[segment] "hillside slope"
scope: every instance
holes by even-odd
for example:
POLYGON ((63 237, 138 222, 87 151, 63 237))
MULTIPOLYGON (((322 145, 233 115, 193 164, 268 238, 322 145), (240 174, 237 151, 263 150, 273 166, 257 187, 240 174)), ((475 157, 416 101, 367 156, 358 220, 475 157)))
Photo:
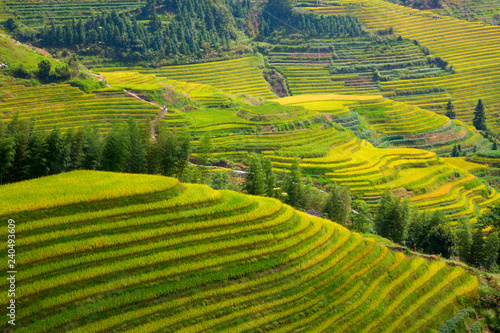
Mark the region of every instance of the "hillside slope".
MULTIPOLYGON (((431 102, 436 103, 446 104, 446 100, 440 96, 436 96, 435 92, 446 92, 454 101, 457 118, 468 123, 472 122, 474 108, 479 98, 486 104, 487 121, 492 130, 498 132, 500 128, 498 113, 500 106, 499 85, 500 87, 499 64, 498 60, 500 40, 500 27, 472 23, 447 17, 435 18, 431 12, 412 9, 394 4, 381 0, 354 0, 351 6, 340 6, 341 1, 324 1, 327 5, 323 7, 311 7, 312 10, 325 14, 349 13, 356 16, 372 31, 393 27, 395 33, 404 37, 417 40, 423 45, 430 49, 432 56, 439 56, 453 66, 456 74, 431 78, 412 79, 382 82, 383 90, 386 96, 398 96, 398 99, 415 105, 424 107, 431 102)), ((307 2, 314 4, 313 0, 307 2)))
MULTIPOLYGON (((370 332, 413 332, 438 327, 461 308, 457 300, 475 293, 478 280, 458 267, 451 268, 439 261, 430 262, 396 253, 334 223, 298 212, 274 199, 248 196, 229 191, 215 191, 206 186, 182 184, 173 178, 79 171, 0 187, 0 200, 4 203, 0 215, 16 220, 16 264, 19 268, 16 280, 17 332, 149 332, 158 331, 197 332, 206 330, 221 331, 263 331, 284 332, 292 330, 370 332)), ((2 307, 9 301, 5 292, 0 296, 2 307)), ((6 250, 6 241, 0 246, 6 250)))

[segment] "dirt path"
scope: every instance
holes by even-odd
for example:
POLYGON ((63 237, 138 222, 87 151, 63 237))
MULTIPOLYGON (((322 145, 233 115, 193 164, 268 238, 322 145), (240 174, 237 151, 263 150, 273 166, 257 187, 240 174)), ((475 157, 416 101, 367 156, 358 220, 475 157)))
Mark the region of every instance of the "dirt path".
MULTIPOLYGON (((158 121, 162 119, 165 115, 168 112, 166 108, 162 108, 162 112, 151 122, 151 127, 150 134, 152 139, 156 139, 155 134, 158 121)), ((150 103, 148 104, 152 104, 154 103, 150 103)))
POLYGON ((156 102, 152 102, 145 100, 136 94, 131 92, 130 90, 125 90, 125 93, 134 98, 135 98, 140 101, 147 103, 151 105, 155 105, 161 107, 162 111, 161 112, 152 122, 151 125, 150 135, 152 139, 155 139, 156 126, 157 126, 158 121, 162 119, 168 111, 167 107, 165 109, 162 107, 156 102))
MULTIPOLYGON (((168 111, 166 108, 164 109, 156 102, 151 102, 144 99, 129 90, 124 90, 126 94, 142 102, 149 103, 147 104, 159 106, 162 110, 158 116, 151 122, 150 137, 154 140, 156 139, 155 134, 158 121, 162 119, 168 111)), ((95 74, 90 71, 89 69, 89 73, 94 76, 98 78, 100 81, 104 81, 106 79, 101 75, 95 74)), ((108 83, 107 87, 111 87, 108 83)))
MULTIPOLYGON (((207 168, 218 169, 222 169, 227 170, 227 168, 216 166, 210 166, 200 165, 190 162, 188 162, 188 164, 201 167, 207 168)), ((235 173, 239 175, 239 177, 245 177, 245 176, 248 172, 243 171, 239 170, 233 170, 231 169, 230 171, 235 173)))

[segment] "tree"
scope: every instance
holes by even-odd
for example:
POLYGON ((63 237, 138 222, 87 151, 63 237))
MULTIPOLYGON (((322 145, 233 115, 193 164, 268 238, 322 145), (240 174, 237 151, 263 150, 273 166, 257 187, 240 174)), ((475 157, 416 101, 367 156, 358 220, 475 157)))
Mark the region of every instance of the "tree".
POLYGON ((484 265, 489 270, 494 270, 498 267, 497 265, 497 261, 499 253, 500 245, 500 240, 498 235, 498 231, 489 234, 487 239, 484 245, 484 256, 485 260, 484 265))
POLYGON ((19 26, 19 25, 14 18, 10 17, 3 23, 4 27, 8 29, 12 32, 18 28, 19 26))
POLYGON ((292 206, 296 207, 302 202, 303 190, 303 185, 302 176, 298 160, 296 157, 292 163, 290 172, 287 176, 285 182, 285 192, 287 193, 286 202, 292 206))
POLYGON ((190 137, 188 132, 184 132, 180 134, 178 141, 178 161, 177 159, 175 174, 177 178, 181 178, 188 165, 190 152, 191 152, 191 144, 190 137))
POLYGON ((407 234, 409 215, 409 206, 407 201, 402 200, 394 195, 390 192, 385 192, 382 196, 375 220, 375 228, 377 233, 383 237, 388 238, 397 243, 401 244, 405 241, 407 234))
POLYGON ((478 267, 481 265, 484 265, 485 260, 484 251, 484 245, 485 243, 482 226, 479 226, 475 232, 473 234, 473 241, 471 249, 471 264, 472 264, 478 267))
POLYGON ((492 207, 492 209, 479 218, 479 223, 486 226, 492 226, 496 228, 500 228, 500 205, 497 205, 492 207))
POLYGON ((213 145, 211 137, 211 133, 207 132, 209 133, 205 133, 201 139, 201 148, 200 159, 199 163, 202 164, 208 164, 208 160, 209 156, 213 149, 213 145))
POLYGON ((461 146, 462 145, 457 145, 455 144, 450 155, 452 157, 460 157, 462 155, 461 146))
POLYGON ((171 131, 164 127, 160 127, 157 139, 160 166, 159 167, 160 173, 165 176, 171 176, 175 175, 177 163, 177 148, 178 144, 177 139, 171 131))
POLYGON ((452 103, 451 99, 449 99, 446 108, 447 112, 446 110, 445 116, 446 116, 451 119, 456 119, 456 113, 453 111, 454 107, 453 103, 452 103))
POLYGON ((215 171, 211 179, 211 187, 214 189, 218 190, 223 189, 227 189, 229 186, 229 175, 227 171, 215 171))
MULTIPOLYGON (((269 0, 263 10, 263 16, 265 20, 269 23, 278 22, 278 19, 287 20, 291 15, 293 6, 291 0, 269 0)), ((281 24, 276 24, 279 25, 281 24)))
POLYGON ((14 160, 15 154, 15 145, 14 138, 6 135, 4 135, 4 128, 3 123, 0 122, 0 186, 3 182, 3 178, 7 171, 11 166, 14 160))
POLYGON ((47 60, 42 60, 38 65, 38 76, 40 80, 44 81, 48 81, 50 74, 52 64, 47 60))
POLYGON ((336 222, 344 226, 349 227, 350 225, 350 221, 349 217, 351 210, 351 195, 348 189, 339 185, 335 184, 332 188, 329 196, 323 208, 323 212, 328 214, 328 216, 331 220, 336 222))
POLYGON ((84 156, 82 163, 82 167, 87 170, 95 170, 99 169, 101 165, 102 153, 102 137, 99 128, 95 126, 91 128, 84 124, 82 131, 82 149, 84 156))
POLYGON ((142 173, 144 170, 145 161, 146 139, 146 135, 144 131, 139 127, 136 120, 132 118, 129 118, 127 126, 127 131, 128 139, 130 143, 130 150, 128 155, 128 159, 126 163, 125 171, 131 173, 142 173))
POLYGON ((477 104, 475 108, 473 123, 474 127, 478 130, 481 130, 486 131, 487 129, 486 121, 486 117, 483 103, 481 99, 479 99, 477 104))
POLYGON ((262 160, 262 164, 265 177, 266 187, 266 196, 271 197, 275 197, 276 179, 276 177, 273 170, 273 165, 271 161, 268 157, 264 157, 262 160))
POLYGON ((125 168, 130 152, 130 141, 128 136, 125 131, 126 129, 122 126, 117 125, 119 124, 114 124, 111 131, 106 138, 104 147, 103 154, 102 168, 107 171, 123 172, 125 168))
POLYGON ((245 189, 249 194, 258 195, 266 195, 266 181, 265 176, 262 165, 260 159, 256 154, 252 154, 249 171, 246 176, 245 185, 245 189))
POLYGON ((436 226, 431 229, 428 237, 429 247, 429 252, 435 254, 439 254, 445 258, 449 258, 454 252, 456 241, 455 236, 453 232, 449 226, 442 224, 436 226))
POLYGON ((73 130, 74 129, 70 129, 65 133, 64 137, 67 147, 69 151, 69 157, 70 161, 67 167, 67 170, 76 170, 82 168, 83 161, 84 157, 83 148, 83 133, 80 128, 75 134, 73 130))
POLYGON ((458 253, 460 257, 460 260, 466 263, 472 263, 471 253, 473 241, 472 236, 472 230, 470 222, 468 220, 464 220, 459 226, 456 230, 457 240, 457 247, 458 253))
POLYGON ((50 157, 47 139, 43 134, 39 134, 34 131, 30 133, 27 154, 27 162, 28 168, 27 172, 28 178, 34 178, 44 176, 50 174, 50 157))
POLYGON ((66 148, 66 143, 58 127, 55 127, 51 132, 47 138, 47 150, 48 148, 47 160, 49 167, 49 174, 57 174, 66 171, 66 168, 69 163, 69 152, 66 148))

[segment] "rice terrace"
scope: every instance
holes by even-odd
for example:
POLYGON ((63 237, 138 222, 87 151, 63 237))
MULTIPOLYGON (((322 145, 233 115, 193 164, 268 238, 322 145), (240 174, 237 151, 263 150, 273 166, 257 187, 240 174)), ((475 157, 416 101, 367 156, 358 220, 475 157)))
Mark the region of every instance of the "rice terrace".
POLYGON ((0 0, 0 227, 2 332, 365 332, 500 332, 500 11, 500 2, 489 0, 294 0, 0 0))

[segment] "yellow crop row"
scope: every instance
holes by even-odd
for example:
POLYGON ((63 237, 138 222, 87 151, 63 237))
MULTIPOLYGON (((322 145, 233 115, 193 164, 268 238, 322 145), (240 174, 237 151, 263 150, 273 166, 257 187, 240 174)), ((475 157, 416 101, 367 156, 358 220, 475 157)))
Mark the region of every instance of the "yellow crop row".
POLYGON ((177 179, 151 175, 129 175, 118 173, 107 173, 95 171, 75 171, 68 173, 64 173, 50 178, 41 178, 22 183, 3 185, 0 194, 0 200, 2 204, 0 208, 0 216, 11 215, 24 211, 31 211, 41 209, 47 209, 62 205, 67 205, 85 202, 99 201, 127 196, 137 195, 168 190, 178 184, 177 179))

